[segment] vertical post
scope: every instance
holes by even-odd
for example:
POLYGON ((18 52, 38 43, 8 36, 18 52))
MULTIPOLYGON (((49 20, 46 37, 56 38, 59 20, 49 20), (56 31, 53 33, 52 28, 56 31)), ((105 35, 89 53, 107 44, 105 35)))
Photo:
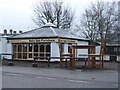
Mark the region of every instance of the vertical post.
POLYGON ((65 58, 65 67, 67 67, 67 58, 65 58))
POLYGON ((37 67, 36 58, 35 56, 34 59, 33 67, 37 67))
MULTIPOLYGON (((59 47, 60 57, 62 57, 62 53, 61 46, 60 38, 58 38, 58 43, 59 47)), ((64 59, 60 58, 60 67, 64 66, 63 65, 63 60, 64 59)))
POLYGON ((90 54, 90 48, 88 48, 88 54, 90 54))
POLYGON ((88 56, 88 68, 90 68, 90 56, 88 56))
POLYGON ((75 70, 76 68, 76 63, 74 57, 75 59, 75 48, 72 49, 73 51, 72 50, 73 54, 72 65, 72 69, 75 70))
POLYGON ((72 65, 72 61, 71 57, 73 57, 72 51, 72 47, 71 46, 67 46, 69 47, 70 59, 70 63, 69 63, 71 68, 72 65))
POLYGON ((10 66, 14 66, 13 59, 14 55, 13 57, 13 54, 10 55, 12 55, 12 59, 9 61, 8 65, 10 66))
POLYGON ((0 64, 2 64, 2 60, 1 55, 0 53, 0 64))
MULTIPOLYGON (((95 68, 96 60, 96 58, 94 57, 92 57, 92 62, 93 68, 95 68)), ((92 50, 92 54, 95 54, 95 47, 92 47, 91 50, 92 50)))
POLYGON ((103 55, 102 58, 102 68, 104 68, 104 64, 103 55))
POLYGON ((50 57, 48 57, 48 67, 50 67, 50 57))
POLYGON ((12 61, 13 63, 14 54, 12 54, 12 61))
POLYGON ((87 57, 85 57, 85 67, 87 63, 87 57))

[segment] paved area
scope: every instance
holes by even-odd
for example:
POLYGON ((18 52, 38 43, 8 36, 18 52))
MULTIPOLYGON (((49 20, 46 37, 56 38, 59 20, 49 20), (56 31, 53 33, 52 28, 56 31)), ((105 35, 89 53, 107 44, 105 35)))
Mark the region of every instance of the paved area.
POLYGON ((117 84, 115 83, 98 82, 94 81, 86 81, 78 80, 66 79, 62 79, 55 77, 52 78, 50 77, 37 76, 33 75, 17 74, 9 73, 3 73, 3 88, 117 88, 117 84))
POLYGON ((80 69, 78 69, 74 71, 66 69, 54 68, 46 68, 34 67, 36 68, 31 67, 13 66, 3 66, 2 69, 3 74, 2 80, 2 84, 4 88, 10 88, 8 87, 15 88, 26 87, 26 88, 30 87, 33 88, 37 87, 35 88, 117 88, 118 86, 118 71, 116 70, 87 70, 83 71, 80 69))

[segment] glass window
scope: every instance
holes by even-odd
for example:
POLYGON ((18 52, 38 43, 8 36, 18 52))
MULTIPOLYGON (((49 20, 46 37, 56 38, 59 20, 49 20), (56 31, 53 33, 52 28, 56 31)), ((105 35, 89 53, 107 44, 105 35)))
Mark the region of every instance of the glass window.
POLYGON ((18 52, 22 52, 22 45, 18 45, 18 52))
POLYGON ((38 56, 38 53, 34 53, 34 56, 38 56))
POLYGON ((38 45, 36 43, 34 46, 34 52, 38 52, 38 45))
POLYGON ((14 53, 14 58, 18 58, 16 56, 16 53, 14 53))
POLYGON ((44 54, 40 54, 40 57, 44 57, 44 54))
POLYGON ((120 47, 118 47, 118 51, 120 52, 120 47))
POLYGON ((114 48, 112 47, 110 47, 110 51, 113 52, 114 50, 114 48))
POLYGON ((17 52, 17 45, 13 45, 13 51, 16 52, 17 52))
POLYGON ((51 49, 51 45, 48 43, 40 43, 38 44, 21 44, 15 45, 14 43, 13 48, 13 52, 15 60, 16 59, 29 59, 27 58, 32 59, 33 57, 34 56, 49 57, 50 57, 51 53, 50 55, 51 49))
POLYGON ((23 53, 23 59, 27 59, 27 53, 23 53))
MULTIPOLYGON (((68 47, 68 51, 69 53, 73 51, 69 48, 71 47, 68 47)), ((69 43, 68 46, 69 46, 73 44, 69 43)))
POLYGON ((32 44, 29 44, 29 52, 32 52, 32 44))
POLYGON ((29 58, 32 58, 32 54, 29 54, 29 58))
POLYGON ((23 47, 23 52, 27 52, 27 45, 24 44, 23 47))
POLYGON ((46 45, 46 52, 50 52, 50 45, 46 45))
POLYGON ((22 54, 20 53, 18 53, 18 58, 22 58, 22 54))
POLYGON ((114 47, 114 52, 117 52, 117 47, 114 47))
POLYGON ((40 52, 44 52, 44 45, 40 45, 40 52))
POLYGON ((46 54, 46 57, 50 57, 50 54, 46 54))

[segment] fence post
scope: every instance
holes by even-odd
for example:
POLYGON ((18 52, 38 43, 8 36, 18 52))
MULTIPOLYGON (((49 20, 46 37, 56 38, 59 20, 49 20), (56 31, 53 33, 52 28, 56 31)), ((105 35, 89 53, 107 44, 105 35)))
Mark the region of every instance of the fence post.
POLYGON ((50 67, 50 57, 48 57, 48 67, 50 67))
POLYGON ((35 56, 34 58, 33 67, 37 67, 36 58, 35 56))
POLYGON ((65 58, 65 67, 67 67, 67 58, 65 58))

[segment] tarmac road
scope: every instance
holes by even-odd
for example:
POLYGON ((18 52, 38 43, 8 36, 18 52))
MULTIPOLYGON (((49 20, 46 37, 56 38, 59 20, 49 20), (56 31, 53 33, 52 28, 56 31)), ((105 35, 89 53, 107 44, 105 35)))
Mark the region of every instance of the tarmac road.
POLYGON ((2 88, 118 88, 118 71, 108 70, 103 71, 105 70, 99 71, 101 70, 91 71, 84 71, 84 72, 80 70, 73 71, 71 70, 62 69, 46 68, 39 68, 27 67, 23 67, 13 66, 15 67, 7 66, 3 66, 2 77, 2 88))

